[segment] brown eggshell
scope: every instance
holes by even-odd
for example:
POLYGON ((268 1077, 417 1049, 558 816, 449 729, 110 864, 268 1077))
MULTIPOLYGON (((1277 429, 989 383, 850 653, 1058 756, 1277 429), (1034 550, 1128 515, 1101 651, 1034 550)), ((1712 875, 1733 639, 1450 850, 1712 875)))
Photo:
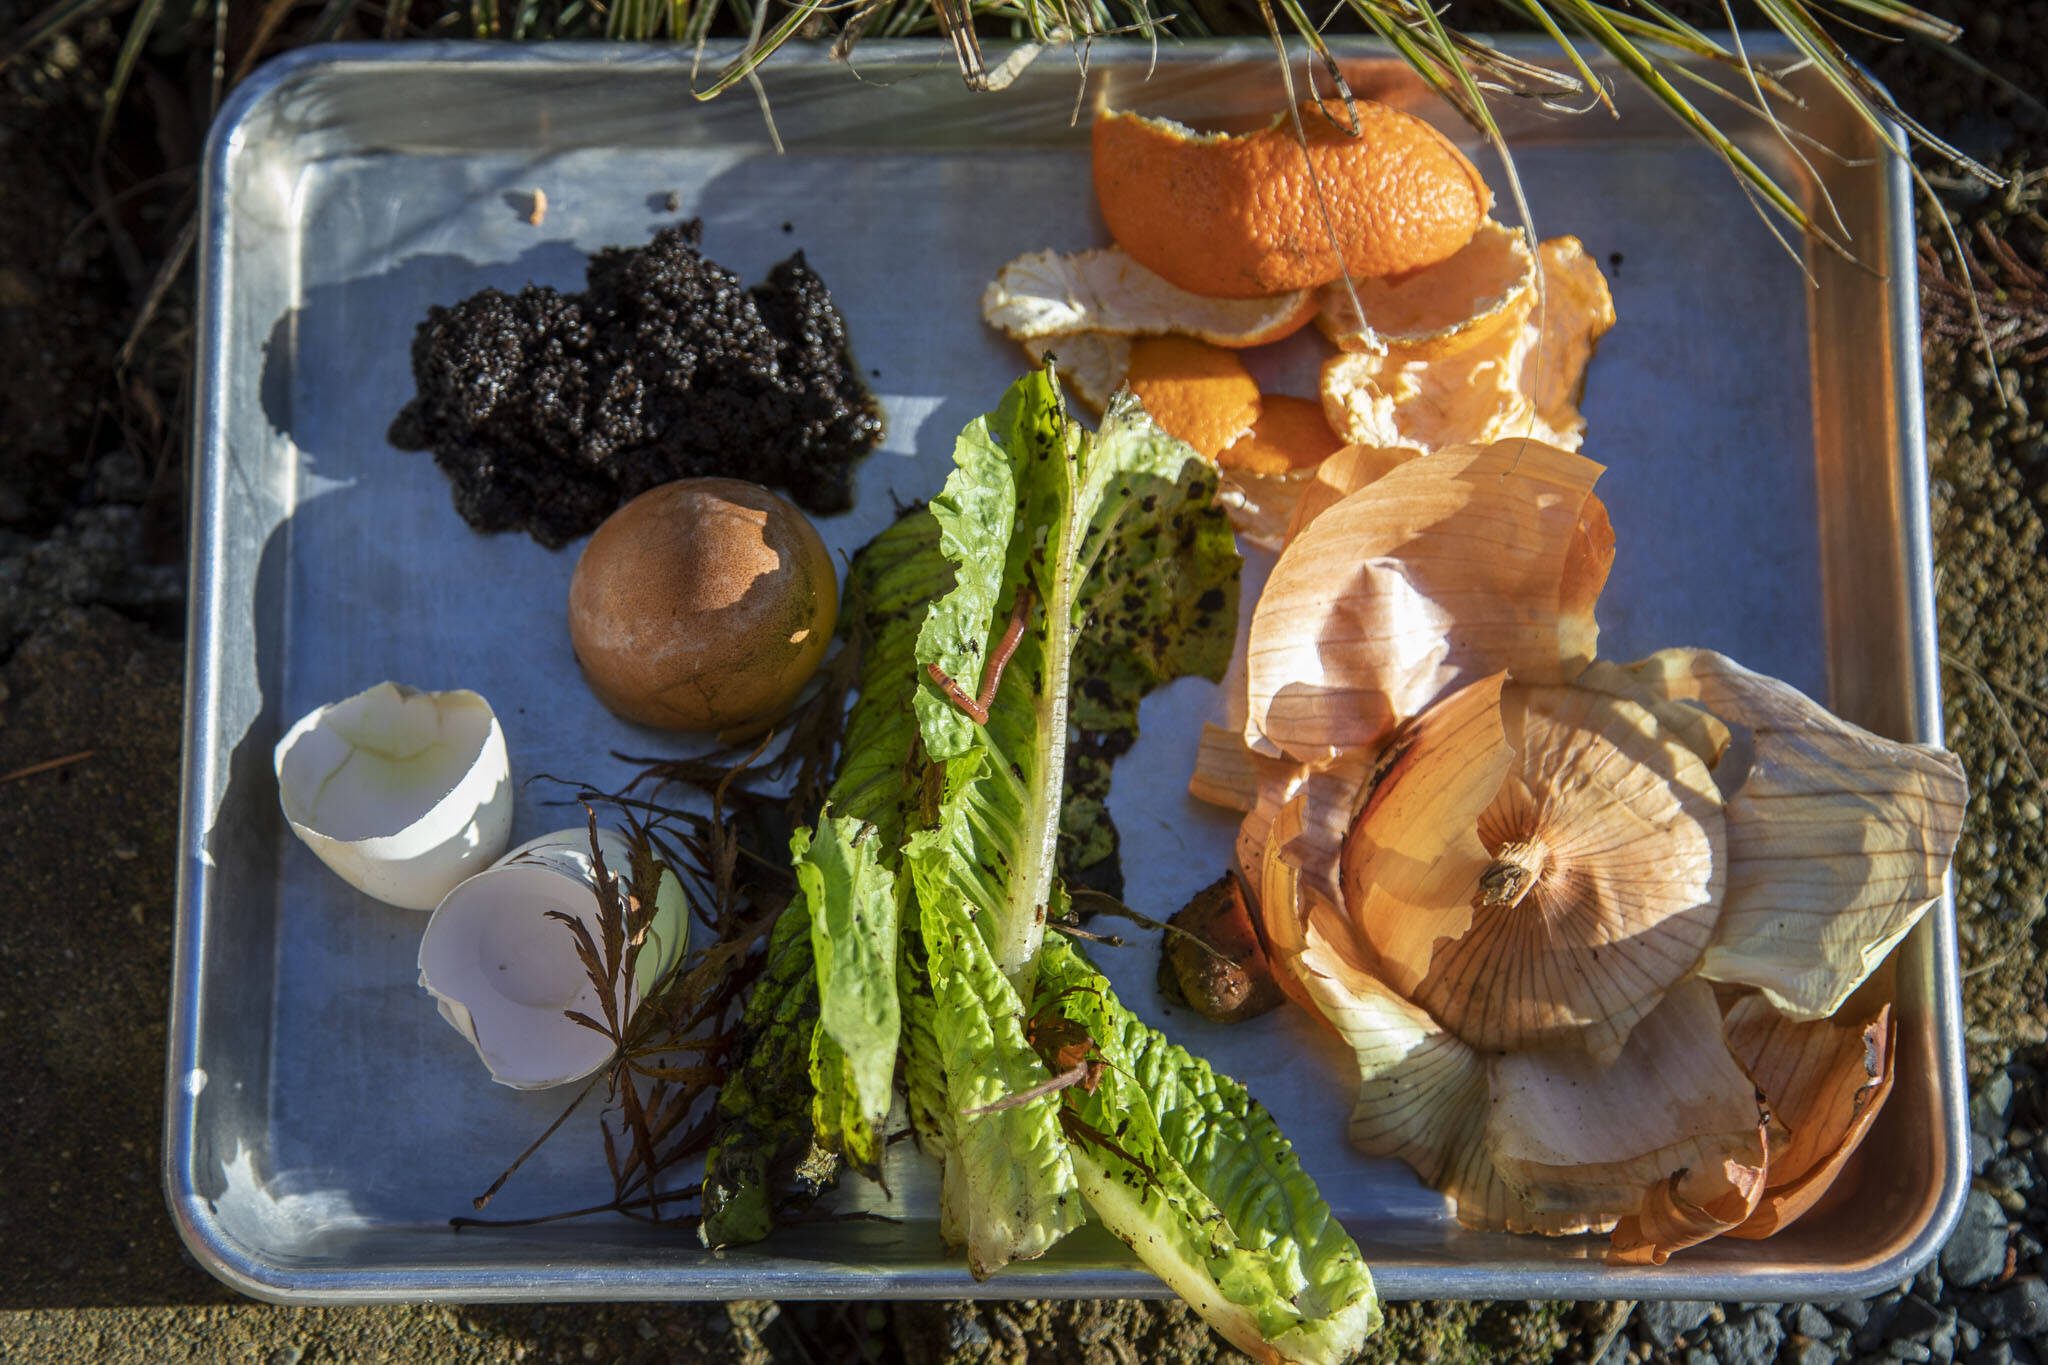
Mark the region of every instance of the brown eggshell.
POLYGON ((705 478, 663 484, 635 498, 602 523, 585 547, 572 578, 568 613, 572 645, 588 685, 608 708, 629 721, 687 731, 723 730, 777 715, 792 703, 826 652, 836 621, 838 595, 833 563, 816 530, 794 505, 763 487, 740 480, 705 478))

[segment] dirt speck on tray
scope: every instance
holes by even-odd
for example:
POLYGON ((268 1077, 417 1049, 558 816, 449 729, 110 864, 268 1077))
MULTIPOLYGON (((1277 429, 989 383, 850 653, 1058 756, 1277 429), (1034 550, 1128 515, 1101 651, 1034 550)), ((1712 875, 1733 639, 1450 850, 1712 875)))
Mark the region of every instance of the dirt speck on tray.
POLYGON ((457 510, 478 531, 524 530, 552 549, 593 530, 620 503, 654 486, 684 477, 730 476, 782 488, 809 513, 829 516, 852 506, 852 465, 881 440, 882 419, 851 361, 845 325, 823 282, 797 253, 751 288, 699 252, 700 223, 662 229, 644 248, 609 248, 592 257, 581 294, 532 285, 513 295, 488 288, 451 307, 433 306, 413 339, 412 362, 418 393, 391 424, 390 441, 403 449, 430 450, 452 483, 457 510))

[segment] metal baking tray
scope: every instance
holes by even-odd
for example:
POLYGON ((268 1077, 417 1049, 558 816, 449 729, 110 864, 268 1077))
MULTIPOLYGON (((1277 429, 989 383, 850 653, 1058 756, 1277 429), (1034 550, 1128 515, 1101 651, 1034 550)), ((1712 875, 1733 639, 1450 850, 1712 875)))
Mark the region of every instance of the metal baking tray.
MULTIPOLYGON (((301 51, 239 87, 211 133, 205 169, 191 624, 175 989, 167 1071, 166 1185, 177 1227, 204 1265, 249 1295, 291 1301, 1158 1295, 1166 1291, 1097 1229, 979 1285, 938 1240, 932 1174, 900 1143, 891 1199, 856 1180, 840 1197, 894 1219, 809 1225, 718 1255, 685 1233, 619 1219, 454 1233, 447 1224, 554 1115, 559 1098, 497 1088, 414 982, 422 916, 373 904, 335 879, 290 834, 278 812, 269 754, 293 717, 383 679, 483 691, 501 714, 518 778, 548 771, 606 783, 626 775, 610 751, 650 752, 675 742, 613 720, 579 682, 561 617, 574 554, 466 529, 431 458, 387 445, 386 425, 411 391, 407 345, 425 310, 488 286, 579 285, 586 253, 701 215, 706 252, 751 280, 800 247, 835 292, 890 429, 861 471, 856 510, 822 527, 835 552, 857 546, 943 479, 954 437, 1019 371, 1018 351, 981 325, 976 300, 996 268, 1021 251, 1105 242, 1090 186, 1086 111, 1096 100, 1194 120, 1262 120, 1283 100, 1271 48, 1257 43, 1095 44, 1086 66, 1049 52, 1002 95, 970 94, 938 45, 863 45, 855 73, 822 51, 787 50, 761 76, 784 153, 746 90, 696 104, 688 53, 626 46, 357 46, 301 51), (548 196, 544 222, 526 221, 534 188, 548 196)), ((1604 654, 1628 659, 1666 645, 1707 645, 1792 682, 1883 734, 1932 741, 1940 728, 1908 180, 1825 86, 1804 75, 1793 125, 1841 154, 1802 165, 1759 126, 1741 139, 1820 211, 1823 184, 1867 270, 1815 250, 1803 267, 1774 241, 1722 164, 1623 81, 1614 117, 1502 108, 1538 231, 1577 234, 1609 274, 1620 320, 1593 362, 1584 411, 1621 548, 1602 608, 1604 654)), ((1465 1232, 1402 1165, 1358 1157, 1343 1139, 1352 1064, 1315 1024, 1293 1009, 1227 1030, 1178 1013, 1171 1034, 1237 1075, 1276 1113, 1391 1297, 1835 1299, 1895 1285, 1935 1252, 1958 1214, 1967 1179, 1953 910, 1945 901, 1903 946, 1896 1089, 1838 1203, 1765 1243, 1720 1239, 1657 1268, 1608 1269, 1599 1238, 1552 1240, 1465 1232)), ((1219 873, 1233 824, 1183 792, 1211 686, 1187 680, 1150 699, 1113 793, 1131 901, 1162 916, 1219 873)), ((593 1115, 581 1113, 492 1206, 508 1218, 609 1198, 593 1115)), ((1433 117, 1502 185, 1498 166, 1382 49, 1339 49, 1355 88, 1433 117)), ((1143 940, 1099 956, 1138 1011, 1162 1020, 1143 940)), ((570 821, 521 791, 514 841, 570 821)))

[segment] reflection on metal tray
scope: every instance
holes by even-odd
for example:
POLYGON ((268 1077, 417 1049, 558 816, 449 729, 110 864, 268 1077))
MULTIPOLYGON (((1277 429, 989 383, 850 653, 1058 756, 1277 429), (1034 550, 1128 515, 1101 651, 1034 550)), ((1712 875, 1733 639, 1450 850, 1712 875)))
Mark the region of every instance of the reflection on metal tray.
MULTIPOLYGON (((207 156, 191 661, 167 1155, 169 1201, 186 1242, 223 1280, 260 1297, 295 1300, 1159 1295, 1163 1288, 1095 1229, 980 1286, 939 1243, 932 1178, 903 1143, 893 1193, 850 1192, 895 1219, 807 1226, 716 1256, 684 1234, 618 1219, 452 1234, 446 1222, 553 1117, 559 1099, 496 1087, 413 981, 421 916, 373 904, 327 873, 290 835, 277 809, 269 753, 290 718, 382 679, 483 691, 502 716, 517 772, 622 778, 610 752, 658 746, 597 707, 577 677, 561 615, 574 554, 466 529, 431 458, 390 448, 386 424, 411 391, 407 345, 424 310, 487 286, 578 285, 587 252, 701 215, 707 253, 751 280, 799 247, 833 288, 890 422, 887 445, 862 466, 856 510, 821 527, 835 552, 855 547, 943 480, 954 435, 1016 375, 1020 355, 978 320, 982 284, 1020 251, 1100 243, 1073 63, 1046 56, 1002 96, 968 94, 943 48, 863 46, 859 80, 821 53, 787 51, 763 75, 786 154, 774 154, 755 101, 692 102, 687 53, 569 46, 502 49, 412 45, 303 51, 242 86, 215 129, 207 156), (526 221, 533 188, 547 193, 545 222, 526 221)), ((1515 117, 1507 128, 1540 232, 1577 234, 1609 275, 1620 320, 1593 363, 1585 410, 1620 548, 1602 610, 1604 654, 1627 659, 1666 645, 1707 645, 1800 686, 1878 732, 1925 740, 1939 731, 1907 181, 1824 87, 1807 80, 1799 126, 1849 156, 1814 162, 1871 274, 1814 252, 1812 291, 1717 160, 1624 84, 1619 119, 1515 117)), ((1404 1167, 1347 1148, 1350 1059, 1299 1011, 1223 1029, 1178 1012, 1166 1026, 1271 1106, 1393 1297, 1838 1298, 1896 1283, 1935 1250, 1958 1210, 1966 1179, 1952 912, 1942 905, 1903 948, 1896 1091, 1836 1203, 1765 1243, 1720 1239, 1657 1268, 1607 1269, 1599 1238, 1553 1240, 1467 1233, 1404 1167)), ((1162 916, 1218 873, 1233 825, 1183 790, 1212 688, 1190 680, 1153 697, 1114 785, 1131 901, 1162 916)), ((1283 98, 1269 48, 1095 46, 1085 98, 1191 119, 1258 121, 1283 98)), ((493 1209, 515 1217, 609 1198, 592 1117, 579 1116, 524 1169, 493 1209)), ((1344 55, 1355 87, 1453 125, 1384 54, 1356 46, 1344 55)), ((1103 957, 1126 1000, 1162 1020, 1143 941, 1103 957)), ((1757 130, 1746 144, 1819 203, 1811 175, 1757 130)), ((525 790, 515 840, 562 822, 525 790)))

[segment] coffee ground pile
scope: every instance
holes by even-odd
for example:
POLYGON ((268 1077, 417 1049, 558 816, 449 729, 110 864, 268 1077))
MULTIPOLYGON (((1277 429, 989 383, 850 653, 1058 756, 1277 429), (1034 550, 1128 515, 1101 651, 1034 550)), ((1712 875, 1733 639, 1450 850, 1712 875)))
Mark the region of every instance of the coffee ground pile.
POLYGON ((591 258, 581 294, 530 285, 515 295, 488 288, 451 307, 433 307, 413 338, 412 363, 418 393, 393 422, 388 439, 401 449, 432 450, 465 521, 478 531, 524 530, 550 549, 589 533, 621 502, 659 484, 686 477, 726 476, 777 486, 813 515, 831 515, 852 506, 852 465, 880 441, 883 423, 850 358, 845 322, 800 252, 774 267, 765 282, 751 288, 700 253, 701 223, 662 229, 645 248, 608 248, 591 258))

